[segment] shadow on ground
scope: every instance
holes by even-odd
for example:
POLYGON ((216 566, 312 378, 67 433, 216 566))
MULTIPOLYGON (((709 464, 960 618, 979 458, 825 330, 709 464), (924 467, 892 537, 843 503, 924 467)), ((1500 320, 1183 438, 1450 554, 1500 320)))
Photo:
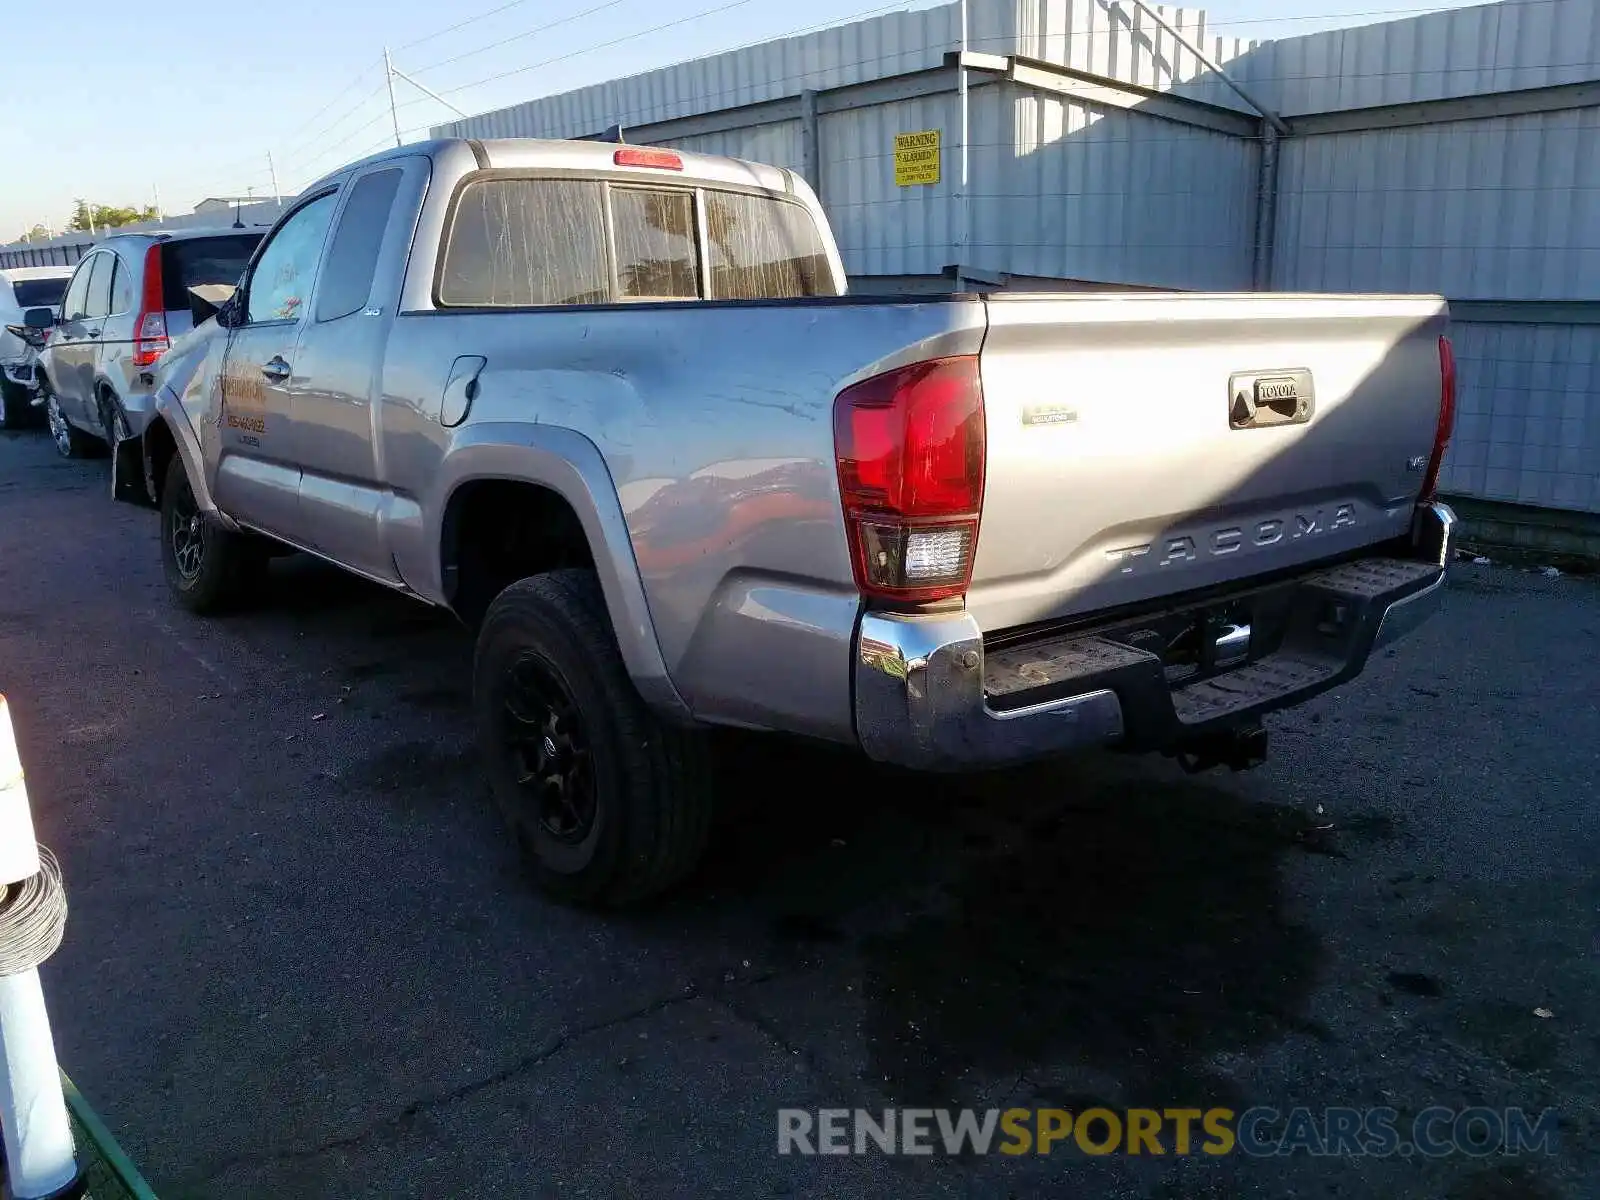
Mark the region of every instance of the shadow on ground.
MULTIPOLYGON (((852 753, 781 738, 719 734, 717 787, 725 805, 707 863, 683 892, 652 912, 625 917, 640 936, 673 953, 724 939, 729 921, 756 922, 775 970, 813 956, 820 947, 855 954, 860 975, 864 1041, 884 1093, 909 1103, 955 1101, 966 1078, 1016 1077, 1049 1099, 1046 1065, 1062 1059, 1098 1071, 1133 1104, 1148 1096, 1226 1098, 1229 1090, 1204 1067, 1207 1056, 1313 1028, 1303 1014, 1321 956, 1317 936, 1288 917, 1278 868, 1288 852, 1333 852, 1325 834, 1297 809, 1245 802, 1221 780, 1109 755, 986 776, 930 777, 871 767, 852 753)), ((354 704, 380 717, 389 705, 424 711, 439 723, 433 737, 375 749, 340 780, 345 793, 371 793, 407 808, 421 791, 456 786, 477 769, 469 747, 470 639, 451 619, 316 562, 295 558, 276 563, 266 604, 277 621, 287 615, 327 648, 327 670, 354 704)))

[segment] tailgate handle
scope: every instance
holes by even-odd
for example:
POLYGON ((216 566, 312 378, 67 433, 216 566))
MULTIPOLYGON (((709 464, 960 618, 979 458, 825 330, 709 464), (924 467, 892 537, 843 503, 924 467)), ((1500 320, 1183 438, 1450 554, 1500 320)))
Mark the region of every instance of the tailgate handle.
POLYGON ((1311 372, 1306 369, 1297 368, 1269 371, 1241 372, 1229 377, 1229 426, 1237 430, 1303 424, 1311 420, 1315 407, 1315 394, 1311 372))

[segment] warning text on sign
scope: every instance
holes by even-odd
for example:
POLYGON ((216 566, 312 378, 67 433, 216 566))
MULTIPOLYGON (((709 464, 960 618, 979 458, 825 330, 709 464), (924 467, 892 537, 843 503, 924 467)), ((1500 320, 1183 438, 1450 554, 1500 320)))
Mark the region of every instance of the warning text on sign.
POLYGON ((894 148, 895 182, 897 186, 936 184, 940 181, 940 130, 896 134, 894 148))

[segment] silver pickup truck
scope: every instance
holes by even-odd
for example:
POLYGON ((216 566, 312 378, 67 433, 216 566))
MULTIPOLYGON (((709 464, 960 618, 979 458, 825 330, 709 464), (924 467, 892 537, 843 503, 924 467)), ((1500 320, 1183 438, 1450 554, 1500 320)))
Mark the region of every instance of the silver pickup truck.
POLYGON ((1098 745, 1176 753, 1189 767, 1253 765, 1265 752, 1261 716, 1342 683, 1437 604, 1455 523, 1433 494, 1454 411, 1446 305, 1436 297, 1110 294, 852 297, 817 198, 790 170, 602 142, 450 141, 411 145, 347 167, 306 190, 260 245, 237 291, 165 356, 139 484, 161 506, 165 571, 177 601, 201 613, 240 600, 276 548, 298 548, 456 614, 477 632, 474 715, 491 787, 541 882, 560 897, 609 906, 657 893, 695 866, 712 814, 704 730, 711 725, 786 732, 856 746, 877 761, 926 771, 986 768, 1098 745))

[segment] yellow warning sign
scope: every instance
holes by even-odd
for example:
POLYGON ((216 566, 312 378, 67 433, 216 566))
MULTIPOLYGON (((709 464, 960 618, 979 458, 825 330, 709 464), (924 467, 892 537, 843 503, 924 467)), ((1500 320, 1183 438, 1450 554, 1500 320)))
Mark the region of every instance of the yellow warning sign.
POLYGON ((940 130, 896 134, 894 148, 895 182, 897 186, 936 184, 940 181, 940 130))

